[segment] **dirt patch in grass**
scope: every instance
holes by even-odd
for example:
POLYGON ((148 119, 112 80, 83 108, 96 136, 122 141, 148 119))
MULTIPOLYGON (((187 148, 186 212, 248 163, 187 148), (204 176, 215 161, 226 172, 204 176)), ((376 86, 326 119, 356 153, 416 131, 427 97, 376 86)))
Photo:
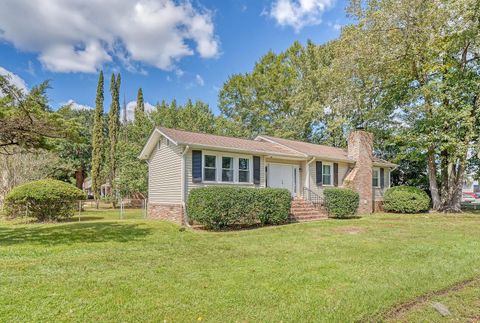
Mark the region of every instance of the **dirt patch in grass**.
POLYGON ((355 235, 355 234, 359 234, 364 233, 367 231, 365 228, 359 227, 341 227, 335 229, 335 232, 339 233, 355 235))
MULTIPOLYGON (((415 308, 428 302, 433 298, 439 296, 443 296, 453 292, 459 291, 472 285, 480 282, 480 277, 475 277, 477 278, 468 279, 440 290, 435 291, 422 295, 411 300, 398 305, 394 307, 383 315, 383 319, 386 321, 393 321, 400 320, 407 314, 415 308)), ((475 322, 476 317, 473 321, 475 322)))

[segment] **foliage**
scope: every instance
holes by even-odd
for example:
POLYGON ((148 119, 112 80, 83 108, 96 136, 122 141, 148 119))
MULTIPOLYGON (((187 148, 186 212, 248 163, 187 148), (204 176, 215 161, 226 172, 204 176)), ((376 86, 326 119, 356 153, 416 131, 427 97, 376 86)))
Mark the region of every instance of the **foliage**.
POLYGON ((426 192, 418 188, 409 186, 397 186, 388 189, 384 195, 384 207, 385 211, 401 213, 416 213, 428 211, 430 207, 430 198, 426 192))
POLYGON ((480 37, 478 1, 472 0, 395 1, 391 0, 369 0, 365 1, 352 1, 349 11, 357 23, 343 29, 340 41, 342 45, 338 56, 338 63, 335 67, 342 71, 345 94, 357 99, 346 109, 352 111, 360 109, 362 120, 368 125, 383 122, 379 117, 396 120, 399 130, 394 132, 394 136, 402 137, 407 144, 407 151, 412 149, 422 152, 427 163, 430 190, 434 209, 453 212, 460 211, 461 189, 469 152, 476 149, 478 144, 480 103, 478 92, 480 85, 480 37))
POLYGON ((351 189, 343 188, 326 188, 323 193, 324 193, 325 205, 328 212, 329 216, 339 218, 345 218, 350 217, 356 214, 359 204, 359 194, 351 189))
POLYGON ((291 202, 291 195, 289 191, 285 189, 267 188, 263 188, 256 191, 255 194, 261 202, 258 211, 259 219, 262 224, 281 224, 286 222, 288 218, 290 210, 291 202))
POLYGON ((11 154, 0 154, 0 168, 1 172, 0 179, 0 209, 2 208, 3 200, 6 194, 14 187, 30 181, 43 179, 49 176, 52 172, 52 166, 60 163, 59 159, 52 151, 38 150, 28 152, 24 151, 11 154))
POLYGON ((296 42, 284 52, 277 55, 270 51, 259 60, 251 73, 233 75, 225 83, 219 94, 219 108, 225 118, 245 127, 244 134, 268 134, 288 138, 306 140, 313 140, 314 128, 318 127, 317 114, 323 115, 320 110, 316 110, 311 100, 313 97, 317 98, 323 92, 318 92, 318 86, 313 89, 315 95, 304 95, 300 93, 302 80, 314 51, 310 51, 314 46, 307 48, 302 47, 300 43, 296 42))
POLYGON ((49 221, 67 218, 73 215, 78 200, 85 199, 85 193, 74 186, 57 180, 45 179, 26 183, 16 187, 9 192, 5 199, 5 209, 9 217, 16 217, 26 215, 37 218, 40 221, 49 221))
POLYGON ((288 190, 282 189, 266 188, 258 189, 245 187, 225 186, 212 186, 193 189, 189 194, 187 208, 187 213, 190 220, 202 224, 208 229, 218 230, 237 225, 250 225, 260 221, 263 224, 277 224, 286 222, 289 214, 291 196, 288 190))
POLYGON ((120 90, 121 78, 119 73, 115 79, 115 73, 112 73, 110 87, 111 97, 112 99, 109 112, 109 121, 108 126, 110 155, 109 162, 109 179, 113 189, 115 188, 114 181, 116 173, 117 163, 116 161, 117 157, 117 147, 119 128, 120 120, 119 122, 120 113, 119 92, 120 90))
POLYGON ((48 100, 46 96, 46 91, 49 86, 47 81, 39 85, 34 87, 27 93, 13 85, 8 77, 0 76, 0 153, 5 154, 32 149, 52 149, 49 139, 54 138, 67 138, 72 139, 75 135, 75 125, 64 120, 61 115, 52 111, 48 105, 48 100))
POLYGON ((174 99, 170 104, 163 102, 157 105, 155 110, 150 113, 150 118, 155 126, 162 126, 164 127, 181 129, 190 131, 208 133, 215 133, 215 116, 207 104, 200 101, 194 103, 190 100, 183 106, 178 105, 174 99))
POLYGON ((55 163, 50 165, 50 176, 63 181, 75 183, 76 187, 81 189, 84 181, 91 169, 92 145, 92 134, 94 111, 89 109, 73 109, 71 105, 62 106, 57 112, 65 118, 63 119, 78 123, 78 139, 74 141, 62 139, 53 141, 53 151, 57 157, 55 163))
POLYGON ((103 151, 103 135, 104 137, 103 130, 104 130, 103 123, 103 118, 104 84, 104 80, 103 71, 100 71, 98 83, 97 88, 96 101, 96 105, 94 114, 94 118, 92 140, 92 160, 91 165, 92 169, 91 173, 92 181, 92 190, 95 198, 97 201, 100 197, 100 189, 102 184, 101 171, 103 151))
POLYGON ((134 120, 138 120, 140 116, 144 114, 145 112, 145 108, 143 94, 142 88, 139 88, 138 90, 137 97, 137 101, 134 112, 134 120))

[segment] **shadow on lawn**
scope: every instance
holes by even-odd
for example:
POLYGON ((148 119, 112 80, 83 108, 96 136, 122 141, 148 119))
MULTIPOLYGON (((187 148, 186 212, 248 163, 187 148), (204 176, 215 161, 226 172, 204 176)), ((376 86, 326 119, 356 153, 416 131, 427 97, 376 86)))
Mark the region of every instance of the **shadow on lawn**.
POLYGON ((111 222, 100 222, 98 223, 75 223, 60 225, 62 224, 47 226, 34 226, 11 228, 13 227, 0 227, 0 245, 11 245, 27 243, 32 244, 52 245, 97 242, 127 242, 145 237, 151 233, 151 229, 142 227, 138 224, 130 224, 111 222))

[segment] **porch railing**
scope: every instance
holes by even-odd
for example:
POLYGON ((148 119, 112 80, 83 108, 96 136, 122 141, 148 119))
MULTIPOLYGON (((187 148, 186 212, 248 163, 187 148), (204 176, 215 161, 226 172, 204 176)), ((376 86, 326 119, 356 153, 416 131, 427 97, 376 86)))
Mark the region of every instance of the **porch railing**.
POLYGON ((314 207, 319 207, 324 206, 324 198, 316 193, 314 192, 310 189, 306 187, 303 187, 303 198, 311 202, 316 206, 314 207))

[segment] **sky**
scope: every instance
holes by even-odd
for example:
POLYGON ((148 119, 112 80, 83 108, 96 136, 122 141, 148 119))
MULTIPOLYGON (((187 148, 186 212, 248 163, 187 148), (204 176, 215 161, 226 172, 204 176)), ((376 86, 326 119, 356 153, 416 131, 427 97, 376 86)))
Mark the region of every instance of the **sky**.
POLYGON ((0 5, 0 75, 8 74, 17 86, 26 90, 48 79, 52 88, 48 90, 50 105, 55 109, 67 103, 71 103, 78 108, 94 107, 99 70, 104 70, 106 80, 104 108, 106 112, 110 102, 108 84, 112 73, 122 73, 121 100, 127 102, 130 111, 134 108, 138 87, 142 88, 145 101, 152 106, 163 100, 170 101, 175 98, 181 105, 189 99, 207 102, 215 113, 219 112, 217 107, 218 91, 232 74, 250 72, 259 58, 270 50, 277 53, 283 51, 297 40, 304 44, 309 40, 319 44, 338 37, 342 26, 348 22, 345 12, 347 0, 189 0, 44 0, 40 2, 28 0, 1 0, 0 5))

